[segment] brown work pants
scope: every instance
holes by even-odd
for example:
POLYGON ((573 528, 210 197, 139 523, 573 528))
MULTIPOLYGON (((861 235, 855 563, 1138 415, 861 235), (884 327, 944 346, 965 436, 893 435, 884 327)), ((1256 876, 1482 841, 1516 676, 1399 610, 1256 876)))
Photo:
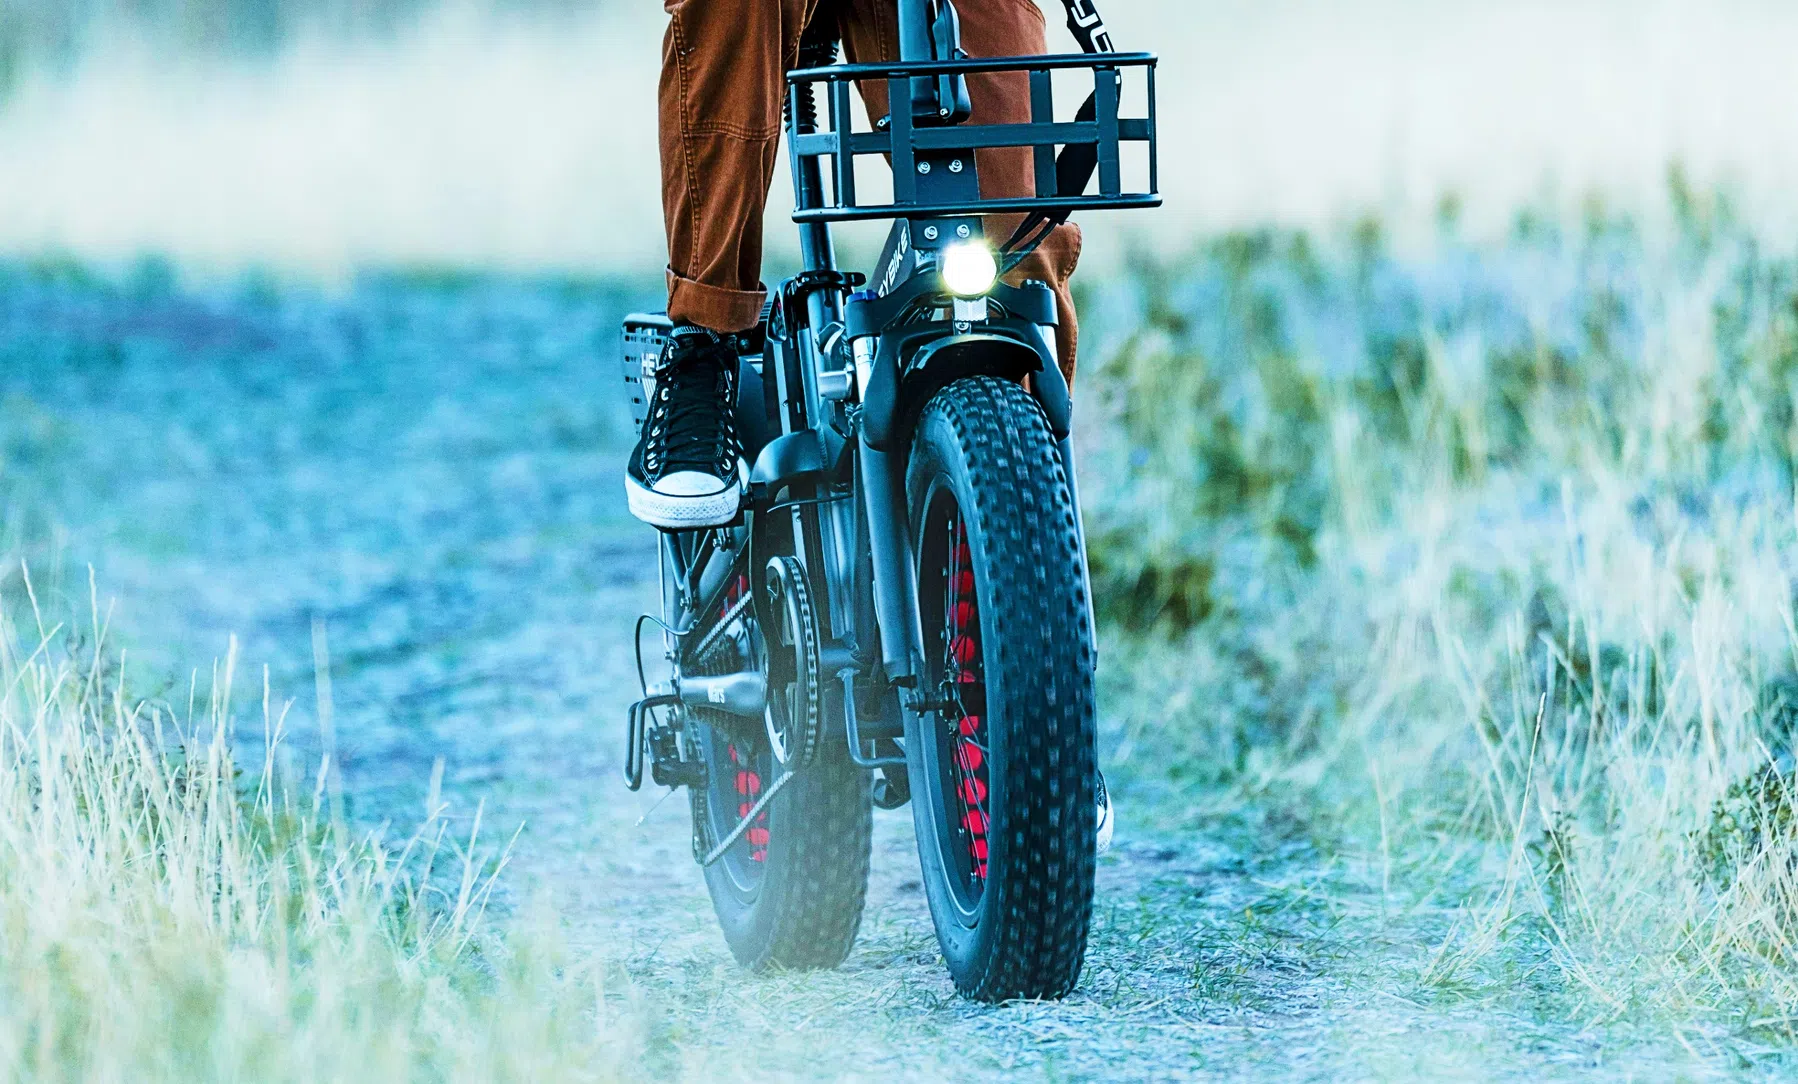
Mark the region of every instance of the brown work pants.
MULTIPOLYGON (((665 36, 659 102, 663 203, 670 255, 668 312, 672 319, 721 331, 742 331, 755 325, 766 293, 760 279, 764 206, 774 169, 783 167, 778 154, 786 70, 795 65, 801 32, 811 18, 835 19, 851 62, 880 62, 897 58, 898 30, 894 0, 664 0, 672 19, 665 36)), ((1030 0, 960 0, 962 48, 973 57, 1040 54, 1046 51, 1043 14, 1030 0)), ((1068 280, 1078 260, 1081 234, 1069 223, 1058 228, 1009 278, 1039 278, 1049 284, 1058 300, 1060 367, 1073 380, 1077 329, 1068 280)), ((973 123, 1010 123, 1030 120, 1028 76, 1015 72, 969 76, 973 123)), ((1035 195, 1031 153, 1027 148, 988 148, 976 152, 981 192, 988 198, 1035 195)), ((871 117, 887 114, 886 83, 877 79, 859 87, 871 117)), ((997 241, 1010 235, 1021 215, 991 216, 986 231, 997 241)))

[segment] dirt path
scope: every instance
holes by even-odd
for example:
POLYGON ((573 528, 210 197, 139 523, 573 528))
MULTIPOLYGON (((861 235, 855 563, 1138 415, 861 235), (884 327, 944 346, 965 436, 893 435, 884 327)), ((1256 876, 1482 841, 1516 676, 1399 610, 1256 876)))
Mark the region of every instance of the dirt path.
POLYGON ((353 815, 370 823, 414 819, 437 759, 460 817, 484 802, 494 836, 525 824, 507 884, 512 899, 547 891, 579 944, 621 964, 651 1021, 648 1069, 703 1077, 822 1076, 1145 1078, 1262 1075, 1319 1079, 1624 1074, 1654 1044, 1418 998, 1412 979, 1451 921, 1442 908, 1397 908, 1380 897, 1373 856, 1322 854, 1295 828, 1254 813, 1176 818, 1123 778, 1119 845, 1100 865, 1100 907, 1088 972, 1065 1004, 979 1008, 956 999, 936 956, 905 810, 878 816, 875 880, 860 945, 838 973, 750 978, 730 963, 689 851, 684 800, 626 793, 615 775, 623 708, 636 691, 628 651, 629 619, 652 601, 651 538, 624 516, 618 480, 626 444, 614 390, 613 328, 633 298, 623 289, 550 283, 370 280, 335 300, 251 284, 202 294, 176 292, 152 267, 124 286, 0 266, 0 491, 8 528, 40 562, 33 576, 52 607, 82 611, 91 562, 140 682, 219 656, 235 632, 251 686, 265 664, 277 698, 291 697, 294 756, 311 762, 323 748, 314 695, 314 647, 328 652, 338 754, 353 815))

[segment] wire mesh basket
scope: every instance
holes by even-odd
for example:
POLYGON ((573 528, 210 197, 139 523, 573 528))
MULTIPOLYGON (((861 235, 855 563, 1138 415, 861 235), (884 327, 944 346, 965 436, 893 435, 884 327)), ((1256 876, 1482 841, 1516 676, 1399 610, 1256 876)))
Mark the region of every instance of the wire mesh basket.
POLYGON ((635 426, 640 430, 647 416, 649 403, 654 394, 657 368, 672 325, 668 317, 660 313, 632 313, 623 320, 622 373, 635 426))

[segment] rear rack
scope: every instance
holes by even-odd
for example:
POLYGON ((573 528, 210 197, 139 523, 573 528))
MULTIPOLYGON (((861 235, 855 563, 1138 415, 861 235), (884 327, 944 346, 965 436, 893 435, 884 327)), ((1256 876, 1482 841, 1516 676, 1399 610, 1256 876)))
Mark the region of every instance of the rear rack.
POLYGON ((806 158, 831 162, 831 191, 808 193, 802 184, 793 221, 809 223, 888 218, 1155 207, 1159 205, 1155 102, 1155 55, 1148 53, 1100 53, 824 66, 788 72, 790 154, 796 177, 806 158), (912 100, 910 79, 1015 71, 1030 74, 1031 119, 1030 123, 926 125, 903 106, 912 100), (977 148, 1026 147, 1034 149, 1035 197, 980 198, 972 169, 962 169, 959 157, 977 148), (1056 122, 1053 118, 1052 71, 1082 69, 1093 73, 1093 119, 1056 122), (1057 146, 1093 144, 1097 159, 1097 193, 1058 192, 1055 166, 1057 146), (893 109, 885 127, 871 132, 854 132, 851 94, 854 81, 886 79, 893 109), (875 154, 890 156, 895 196, 892 203, 858 204, 853 160, 875 154), (1126 142, 1147 144, 1146 188, 1126 190, 1119 147, 1126 142), (1142 71, 1148 103, 1144 117, 1119 117, 1125 71, 1142 71), (810 131, 802 96, 813 84, 825 84, 829 131, 810 131), (930 171, 945 162, 954 168, 955 178, 930 171))
POLYGON ((648 405, 655 393, 655 381, 663 348, 672 329, 673 323, 665 313, 638 313, 626 315, 622 328, 623 351, 622 358, 622 374, 633 420, 639 433, 648 413, 648 405))

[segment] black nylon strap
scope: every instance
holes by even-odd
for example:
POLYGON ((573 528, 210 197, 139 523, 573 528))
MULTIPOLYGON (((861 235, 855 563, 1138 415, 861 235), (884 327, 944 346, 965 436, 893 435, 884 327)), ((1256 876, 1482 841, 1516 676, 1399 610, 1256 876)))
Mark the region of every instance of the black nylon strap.
MULTIPOLYGON (((1009 272, 1069 217, 1070 211, 1063 210, 1052 213, 1037 212, 1026 217, 1002 247, 1002 268, 1009 272)), ((1062 0, 1067 13, 1067 26, 1085 54, 1114 53, 1115 47, 1093 0, 1062 0)), ((1072 194, 1084 191, 1098 164, 1097 146, 1092 144, 1067 144, 1056 158, 1056 194, 1072 194)), ((1090 122, 1096 118, 1096 94, 1090 94, 1075 115, 1078 122, 1090 122)))
POLYGON ((1068 27, 1085 53, 1107 53, 1116 51, 1108 32, 1092 0, 1063 0, 1068 16, 1068 27))

